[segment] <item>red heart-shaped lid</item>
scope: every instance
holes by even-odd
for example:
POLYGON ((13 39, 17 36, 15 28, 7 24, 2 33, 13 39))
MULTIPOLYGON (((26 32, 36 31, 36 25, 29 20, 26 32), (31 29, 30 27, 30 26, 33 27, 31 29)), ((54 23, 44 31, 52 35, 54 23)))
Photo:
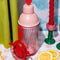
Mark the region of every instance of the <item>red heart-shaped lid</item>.
POLYGON ((28 4, 26 5, 30 5, 32 2, 32 0, 26 0, 24 1, 28 4))

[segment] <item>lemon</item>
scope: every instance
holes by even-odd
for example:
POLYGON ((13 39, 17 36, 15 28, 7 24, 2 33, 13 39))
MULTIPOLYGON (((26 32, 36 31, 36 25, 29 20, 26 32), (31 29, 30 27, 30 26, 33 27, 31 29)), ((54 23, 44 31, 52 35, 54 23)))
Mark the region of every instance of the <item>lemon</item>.
POLYGON ((37 60, 52 60, 52 54, 51 53, 46 51, 47 52, 42 52, 38 55, 37 60))
POLYGON ((52 60, 57 60, 59 57, 59 53, 57 51, 53 50, 48 50, 46 51, 50 52, 53 56, 52 60))

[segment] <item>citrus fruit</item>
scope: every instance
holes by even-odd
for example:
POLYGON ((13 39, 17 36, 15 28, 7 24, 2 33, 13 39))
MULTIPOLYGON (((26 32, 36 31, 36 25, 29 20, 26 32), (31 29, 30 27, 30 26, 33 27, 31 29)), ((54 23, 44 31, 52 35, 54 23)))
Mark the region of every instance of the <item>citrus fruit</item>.
POLYGON ((52 60, 52 54, 51 53, 46 51, 47 52, 42 52, 38 55, 37 60, 52 60))
POLYGON ((59 53, 57 51, 53 50, 46 50, 51 53, 53 57, 52 60, 55 60, 59 58, 59 53))

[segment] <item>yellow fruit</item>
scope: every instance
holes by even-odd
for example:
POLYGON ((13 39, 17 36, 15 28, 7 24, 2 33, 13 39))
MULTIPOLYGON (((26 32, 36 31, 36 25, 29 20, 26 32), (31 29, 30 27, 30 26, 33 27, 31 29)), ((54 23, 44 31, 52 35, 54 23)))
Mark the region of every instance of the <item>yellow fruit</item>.
POLYGON ((46 51, 50 52, 53 56, 52 60, 55 60, 59 58, 59 53, 57 51, 53 50, 48 50, 46 51))
POLYGON ((54 60, 59 60, 57 59, 51 59, 54 60))
POLYGON ((49 52, 42 52, 38 55, 37 60, 52 60, 52 54, 49 52))

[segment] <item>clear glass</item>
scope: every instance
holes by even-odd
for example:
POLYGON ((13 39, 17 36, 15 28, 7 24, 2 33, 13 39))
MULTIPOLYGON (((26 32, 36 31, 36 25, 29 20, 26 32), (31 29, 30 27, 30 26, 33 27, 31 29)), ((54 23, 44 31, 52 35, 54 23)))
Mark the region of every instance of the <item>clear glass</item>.
POLYGON ((27 28, 23 27, 23 32, 22 41, 25 45, 26 46, 28 51, 29 51, 30 55, 34 55, 35 54, 37 50, 37 46, 38 38, 39 26, 35 26, 37 27, 27 28))
MULTIPOLYGON (((39 48, 38 47, 38 35, 39 29, 39 25, 37 26, 30 28, 23 27, 23 32, 22 41, 25 45, 27 48, 27 49, 30 53, 31 54, 26 57, 27 59, 28 60, 34 60, 30 57, 33 55, 37 52, 39 48)), ((17 60, 26 60, 24 59, 20 59, 19 56, 18 58, 14 52, 13 46, 11 46, 11 49, 10 47, 13 57, 17 60)))

